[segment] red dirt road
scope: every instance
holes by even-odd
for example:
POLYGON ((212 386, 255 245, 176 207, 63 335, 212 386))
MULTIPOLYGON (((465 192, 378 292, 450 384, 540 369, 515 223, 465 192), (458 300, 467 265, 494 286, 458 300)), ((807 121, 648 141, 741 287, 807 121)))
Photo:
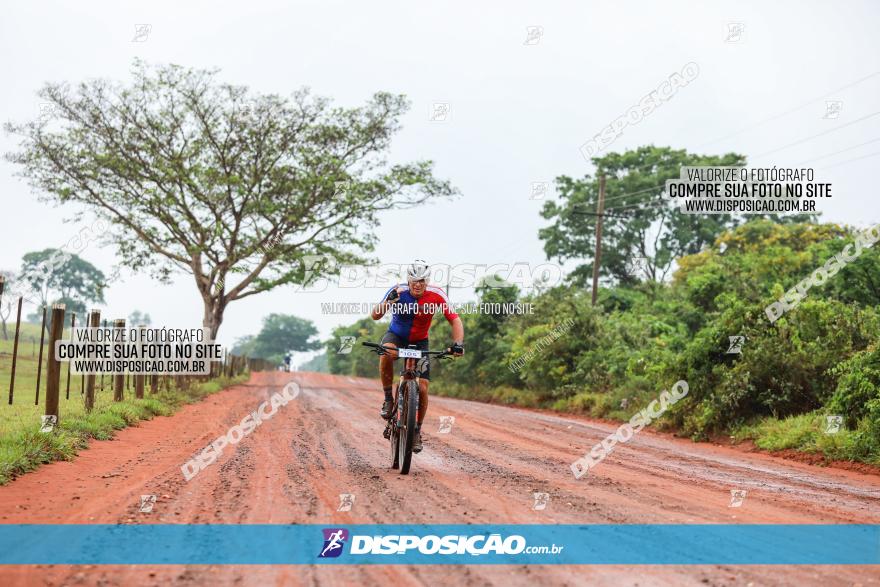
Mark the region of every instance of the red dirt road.
MULTIPOLYGON (((0 523, 310 523, 334 525, 368 523, 880 523, 880 476, 818 467, 642 431, 579 481, 573 477, 568 465, 615 427, 577 417, 432 397, 424 433, 425 451, 415 456, 411 474, 404 477, 388 467, 388 443, 381 438, 382 422, 377 416, 382 396, 375 381, 314 373, 255 373, 249 383, 222 391, 167 418, 159 418, 122 431, 111 441, 94 442, 72 462, 52 463, 0 488, 0 523), (242 419, 292 378, 302 386, 302 393, 235 446, 225 448, 221 458, 187 482, 179 469, 191 456, 242 419), (549 492, 550 500, 545 510, 534 511, 533 492, 549 492), (351 512, 337 512, 342 492, 356 495, 351 512), (138 511, 143 493, 158 497, 152 513, 138 511), (731 488, 749 492, 740 507, 729 507, 731 488), (439 416, 455 416, 452 432, 438 434, 439 416)), ((70 566, 0 566, 0 585, 345 585, 615 585, 880 585, 880 567, 800 566, 428 566, 70 566)))

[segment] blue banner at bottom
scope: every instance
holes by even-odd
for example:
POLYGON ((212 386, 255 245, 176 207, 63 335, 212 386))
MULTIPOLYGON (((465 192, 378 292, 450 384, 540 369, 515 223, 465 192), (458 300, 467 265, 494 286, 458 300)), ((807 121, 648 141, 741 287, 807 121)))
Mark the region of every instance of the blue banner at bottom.
POLYGON ((408 564, 592 564, 669 564, 686 565, 711 564, 880 565, 880 525, 636 525, 478 525, 162 525, 28 525, 0 524, 0 564, 408 564))

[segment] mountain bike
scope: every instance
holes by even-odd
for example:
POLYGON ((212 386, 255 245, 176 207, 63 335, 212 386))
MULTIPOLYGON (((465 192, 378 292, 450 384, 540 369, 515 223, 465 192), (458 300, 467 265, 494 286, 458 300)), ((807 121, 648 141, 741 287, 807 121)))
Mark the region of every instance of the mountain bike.
POLYGON ((398 386, 395 390, 391 413, 382 436, 390 441, 392 468, 400 470, 400 474, 408 474, 411 466, 412 450, 419 404, 419 378, 425 364, 432 356, 440 359, 452 357, 452 353, 447 350, 441 351, 419 350, 413 345, 397 349, 370 342, 361 342, 365 346, 369 347, 378 355, 388 354, 396 349, 399 357, 405 359, 398 386))

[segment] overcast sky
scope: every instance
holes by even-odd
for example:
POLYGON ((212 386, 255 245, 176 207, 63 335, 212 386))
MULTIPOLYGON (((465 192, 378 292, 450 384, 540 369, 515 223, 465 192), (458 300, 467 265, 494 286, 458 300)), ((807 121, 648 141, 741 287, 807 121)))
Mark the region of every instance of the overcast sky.
MULTIPOLYGON (((688 62, 699 64, 699 76, 638 124, 628 127, 608 150, 621 150, 651 143, 705 153, 741 152, 755 165, 812 166, 833 186, 833 199, 820 203, 823 219, 865 226, 880 219, 875 173, 879 160, 880 116, 860 119, 880 110, 880 5, 876 2, 445 2, 163 2, 136 3, 39 1, 6 4, 0 24, 0 111, 4 120, 21 121, 39 116, 40 100, 34 93, 45 81, 75 81, 97 77, 128 81, 132 59, 222 69, 221 78, 261 92, 287 94, 304 85, 344 106, 361 105, 377 90, 405 93, 413 103, 391 152, 391 161, 434 160, 437 176, 450 180, 462 193, 461 198, 416 210, 387 213, 378 232, 376 256, 384 262, 402 262, 418 256, 437 263, 542 263, 540 200, 530 199, 531 184, 593 171, 578 148, 688 62), (430 121, 433 103, 450 104, 447 121, 430 121), (136 24, 151 25, 147 39, 136 41, 136 24), (828 116, 828 100, 841 101, 839 116, 828 116), (839 127, 836 131, 804 142, 800 140, 839 127)), ((5 161, 0 163, 0 269, 18 269, 23 253, 65 243, 79 228, 65 222, 72 210, 42 204, 5 161)), ((286 287, 231 304, 220 332, 221 343, 258 331, 261 318, 271 312, 291 313, 313 320, 325 338, 334 326, 353 321, 358 316, 323 316, 319 303, 374 300, 382 292, 332 288, 323 294, 297 293, 286 287)), ((123 279, 109 288, 104 316, 124 317, 136 308, 151 314, 154 325, 199 326, 203 307, 191 279, 181 275, 173 285, 159 285, 142 276, 123 273, 123 279)), ((91 246, 81 255, 106 272, 115 263, 115 251, 91 246)), ((0 134, 0 152, 14 149, 14 137, 0 134)), ((452 290, 454 302, 469 298, 472 292, 452 290)))

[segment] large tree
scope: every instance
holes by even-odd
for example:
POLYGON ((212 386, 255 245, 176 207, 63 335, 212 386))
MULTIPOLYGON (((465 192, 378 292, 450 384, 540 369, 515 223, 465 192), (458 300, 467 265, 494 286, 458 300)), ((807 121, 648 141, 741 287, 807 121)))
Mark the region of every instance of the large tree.
POLYGON ((644 146, 624 153, 612 153, 592 159, 597 171, 579 180, 564 176, 557 178, 559 202, 547 201, 541 215, 554 223, 538 231, 548 258, 563 261, 570 259, 586 260, 572 274, 574 281, 585 284, 592 272, 595 242, 596 211, 599 194, 599 175, 606 176, 606 198, 603 225, 600 275, 626 283, 641 279, 661 281, 667 277, 677 257, 697 253, 726 229, 737 223, 733 216, 723 214, 703 215, 683 214, 676 211, 670 199, 665 196, 665 180, 679 178, 681 166, 738 166, 746 163, 743 156, 732 153, 721 156, 696 155, 667 147, 644 146), (633 271, 637 259, 644 259, 644 267, 633 271))
POLYGON ((244 355, 266 359, 280 364, 289 351, 299 352, 316 350, 322 346, 320 341, 315 338, 319 333, 312 322, 292 315, 272 313, 263 318, 263 324, 259 333, 255 336, 250 335, 238 338, 232 350, 234 354, 244 355))
POLYGON ((38 94, 53 106, 54 118, 5 125, 7 130, 22 137, 19 149, 6 157, 20 166, 20 174, 49 201, 79 203, 112 223, 106 239, 116 244, 123 264, 137 271, 147 271, 165 281, 176 269, 191 274, 204 306, 203 323, 215 336, 229 303, 273 289, 282 284, 314 280, 337 265, 330 263, 309 267, 308 259, 328 254, 343 262, 363 262, 362 254, 371 251, 377 214, 384 209, 416 206, 431 198, 456 194, 448 182, 434 178, 430 161, 389 165, 384 158, 408 104, 403 96, 377 92, 363 107, 340 108, 302 88, 289 97, 253 93, 245 87, 218 82, 216 70, 197 70, 174 65, 152 67, 136 60, 131 85, 91 79, 72 87, 48 82, 38 94))
POLYGON ((273 313, 264 317, 262 329, 255 339, 256 356, 274 359, 280 362, 288 351, 298 352, 315 350, 321 347, 321 343, 315 338, 319 333, 311 321, 291 315, 273 313))
MULTIPOLYGON (((49 260, 59 256, 60 250, 49 248, 43 250, 26 253, 22 258, 22 264, 19 275, 29 290, 36 292, 40 299, 40 306, 45 306, 50 303, 65 303, 68 312, 74 312, 83 317, 88 303, 104 303, 103 293, 106 283, 104 273, 87 261, 74 254, 60 255, 61 261, 53 264, 49 260)), ((37 312, 28 316, 31 321, 40 322, 40 314, 37 312)))
POLYGON ((148 326, 152 325, 152 320, 149 313, 143 313, 139 310, 135 310, 128 316, 127 324, 134 325, 143 325, 148 326))

